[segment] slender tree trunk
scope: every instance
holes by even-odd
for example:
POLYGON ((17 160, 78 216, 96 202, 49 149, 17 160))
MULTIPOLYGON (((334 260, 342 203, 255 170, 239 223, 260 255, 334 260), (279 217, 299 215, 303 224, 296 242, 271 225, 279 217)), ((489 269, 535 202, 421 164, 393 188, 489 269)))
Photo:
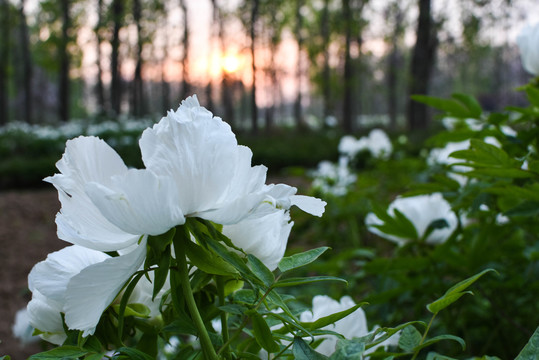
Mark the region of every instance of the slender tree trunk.
POLYGON ((142 68, 143 64, 142 55, 142 48, 143 44, 141 26, 141 7, 140 0, 133 0, 133 15, 136 26, 137 32, 137 40, 136 61, 136 65, 134 74, 133 85, 132 103, 133 115, 136 117, 141 117, 144 112, 144 100, 143 89, 142 68))
POLYGON ((97 11, 98 21, 94 30, 96 37, 96 64, 98 72, 97 79, 96 88, 95 90, 97 99, 98 111, 99 115, 103 115, 106 109, 103 79, 103 69, 101 64, 101 60, 102 56, 101 49, 102 38, 100 33, 103 25, 103 0, 98 0, 97 7, 97 11))
POLYGON ((59 48, 60 66, 59 77, 58 110, 59 119, 63 121, 68 121, 70 116, 70 83, 69 79, 70 61, 70 56, 68 51, 70 20, 70 13, 69 0, 61 0, 60 5, 61 5, 62 27, 62 36, 59 48))
POLYGON ((259 0, 253 0, 252 3, 251 15, 250 30, 250 36, 251 42, 250 46, 252 63, 252 78, 251 101, 251 129, 253 134, 258 134, 258 109, 256 101, 256 74, 257 70, 256 63, 255 51, 256 35, 256 30, 255 28, 258 15, 259 0))
POLYGON ((185 0, 180 0, 180 7, 182 8, 184 24, 183 33, 183 54, 181 62, 182 66, 182 87, 181 98, 184 99, 191 95, 191 88, 189 80, 189 26, 187 8, 185 0))
MULTIPOLYGON (((409 95, 420 94, 428 94, 428 87, 432 69, 434 64, 434 57, 437 44, 437 37, 431 14, 431 0, 418 0, 419 10, 419 14, 416 43, 414 47, 412 57, 409 90, 409 95)), ((410 99, 408 103, 407 117, 410 130, 425 130, 428 126, 428 114, 426 106, 410 99)))
POLYGON ((20 45, 22 56, 24 97, 23 102, 23 117, 25 122, 29 123, 33 123, 32 104, 32 80, 33 72, 30 48, 28 26, 24 10, 25 1, 21 0, 19 9, 20 45))
POLYGON ((301 9, 303 5, 303 0, 296 0, 296 21, 295 25, 296 27, 295 31, 298 47, 298 55, 296 67, 296 80, 298 88, 294 105, 294 115, 296 122, 296 127, 299 129, 303 128, 302 97, 303 57, 302 58, 303 44, 304 40, 302 34, 303 21, 301 13, 301 9))
POLYGON ((121 109, 122 89, 119 56, 119 46, 120 44, 119 33, 122 26, 122 20, 124 8, 123 0, 113 0, 112 4, 113 32, 111 44, 112 49, 111 56, 111 88, 110 93, 112 112, 116 115, 120 114, 121 109))
POLYGON ((8 104, 9 106, 8 88, 7 69, 9 61, 10 28, 10 6, 8 0, 0 0, 0 35, 3 40, 0 43, 0 125, 6 124, 9 120, 9 111, 8 104))
POLYGON ((343 19, 345 26, 345 56, 343 80, 344 87, 343 100, 342 123, 344 133, 351 133, 353 130, 353 85, 354 71, 353 62, 351 54, 352 30, 353 22, 351 11, 350 0, 343 0, 342 3, 343 19))
POLYGON ((403 28, 402 24, 404 15, 397 0, 396 2, 390 4, 386 11, 386 18, 393 18, 394 24, 390 38, 390 43, 391 51, 388 57, 387 70, 388 103, 388 113, 390 121, 389 126, 391 130, 396 130, 397 126, 398 107, 397 86, 398 84, 397 77, 400 60, 399 41, 403 33, 403 28))
POLYGON ((322 11, 321 26, 321 32, 323 40, 323 58, 322 81, 323 105, 323 111, 324 121, 331 115, 333 111, 332 106, 332 102, 331 98, 332 94, 331 89, 331 77, 329 61, 329 51, 330 35, 329 12, 329 0, 324 0, 324 6, 322 11))

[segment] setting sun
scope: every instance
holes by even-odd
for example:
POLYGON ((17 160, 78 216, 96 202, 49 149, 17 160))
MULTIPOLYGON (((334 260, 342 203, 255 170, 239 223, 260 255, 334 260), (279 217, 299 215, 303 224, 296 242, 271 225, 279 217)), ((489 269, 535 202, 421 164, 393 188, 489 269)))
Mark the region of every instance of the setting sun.
POLYGON ((223 70, 227 73, 233 73, 237 71, 239 69, 240 65, 240 60, 237 55, 227 54, 221 60, 221 66, 223 70))

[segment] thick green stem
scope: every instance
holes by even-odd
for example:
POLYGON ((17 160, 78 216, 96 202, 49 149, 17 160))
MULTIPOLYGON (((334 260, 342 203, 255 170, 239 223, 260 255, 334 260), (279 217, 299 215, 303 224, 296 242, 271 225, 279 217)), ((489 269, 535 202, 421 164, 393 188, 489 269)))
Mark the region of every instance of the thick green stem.
POLYGON ((212 344, 208 333, 197 307, 190 284, 186 256, 183 244, 175 244, 175 252, 181 284, 183 294, 193 322, 197 329, 200 340, 201 346, 207 359, 212 360, 217 360, 219 359, 212 344))

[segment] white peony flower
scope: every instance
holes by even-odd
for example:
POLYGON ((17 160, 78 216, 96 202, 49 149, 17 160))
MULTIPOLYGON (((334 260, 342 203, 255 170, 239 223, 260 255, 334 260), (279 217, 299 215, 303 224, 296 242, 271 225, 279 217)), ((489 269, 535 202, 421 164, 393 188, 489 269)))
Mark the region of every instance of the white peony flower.
MULTIPOLYGON (((305 322, 313 322, 323 317, 349 309, 356 305, 354 301, 348 296, 342 297, 339 302, 325 295, 318 295, 313 298, 312 304, 312 311, 306 311, 300 314, 300 321, 305 322)), ((342 335, 347 339, 358 338, 369 334, 365 313, 360 307, 354 312, 332 324, 325 327, 322 329, 334 331, 342 335)), ((338 338, 333 335, 323 335, 318 338, 325 338, 316 349, 317 352, 330 357, 335 351, 338 338)), ((394 345, 398 342, 399 334, 396 334, 377 346, 387 348, 387 346, 394 345)), ((377 348, 371 348, 364 353, 367 354, 374 351, 377 348)))
POLYGON ((331 194, 335 196, 344 196, 348 191, 348 187, 356 182, 357 178, 356 174, 350 172, 348 165, 348 157, 344 156, 340 156, 338 164, 335 164, 329 161, 323 161, 318 164, 318 168, 310 174, 314 177, 312 186, 326 194, 331 194))
POLYGON ((527 24, 521 31, 517 38, 517 44, 519 48, 522 62, 524 69, 529 73, 536 76, 539 76, 539 22, 534 25, 527 24))
POLYGON ((101 314, 116 296, 129 277, 141 267, 146 255, 146 236, 163 234, 175 226, 185 224, 185 217, 200 217, 222 225, 233 226, 245 220, 235 231, 233 238, 249 252, 260 256, 271 266, 282 257, 290 228, 287 210, 294 205, 311 214, 321 217, 326 202, 311 197, 296 195, 297 189, 284 184, 266 185, 266 167, 251 165, 252 152, 249 148, 238 145, 229 125, 198 104, 198 99, 194 96, 184 100, 176 112, 172 111, 157 124, 143 132, 140 142, 140 148, 146 169, 128 169, 118 154, 102 140, 95 137, 79 137, 67 142, 65 153, 57 164, 60 173, 45 179, 57 188, 62 207, 57 216, 58 236, 65 241, 97 251, 117 251, 121 256, 110 258, 103 254, 88 259, 74 250, 68 250, 83 258, 81 263, 63 265, 54 259, 62 254, 51 254, 51 258, 37 265, 29 281, 46 298, 61 304, 68 328, 84 330, 84 336, 93 333, 101 314), (261 238, 251 237, 251 243, 237 229, 253 234, 256 223, 267 230, 261 238), (52 274, 53 287, 49 287, 49 280, 40 268, 48 268, 52 274))
MULTIPOLYGON (((397 198, 389 205, 387 212, 390 216, 394 216, 394 210, 396 209, 405 215, 415 227, 419 238, 422 238, 426 232, 430 224, 434 221, 442 219, 446 221, 448 226, 443 228, 433 230, 426 239, 426 243, 431 244, 439 244, 445 242, 457 227, 458 220, 450 205, 439 192, 428 195, 423 195, 411 197, 397 198)), ((393 241, 401 246, 412 239, 407 239, 384 233, 373 225, 382 225, 383 221, 378 218, 374 213, 369 213, 366 217, 365 222, 369 231, 386 239, 393 241)))
MULTIPOLYGON (((142 241, 141 246, 136 246, 133 251, 121 256, 113 257, 101 252, 79 246, 70 246, 48 255, 46 260, 40 262, 34 266, 28 277, 29 287, 34 295, 28 306, 30 321, 33 327, 55 337, 42 337, 46 340, 57 343, 55 339, 60 342, 64 334, 60 312, 65 313, 65 322, 70 329, 83 330, 83 336, 92 335, 103 312, 114 300, 133 273, 141 267, 145 257, 146 240, 142 241)), ((158 296, 152 304, 151 299, 152 285, 145 279, 140 281, 130 301, 144 304, 156 310, 152 314, 157 316, 158 296)))

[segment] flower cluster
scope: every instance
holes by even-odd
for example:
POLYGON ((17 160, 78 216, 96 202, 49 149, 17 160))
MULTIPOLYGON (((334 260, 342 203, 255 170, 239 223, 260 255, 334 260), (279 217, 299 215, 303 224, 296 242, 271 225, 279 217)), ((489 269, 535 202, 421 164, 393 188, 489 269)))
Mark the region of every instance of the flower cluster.
MULTIPOLYGON (((56 217, 59 238, 73 245, 51 254, 33 268, 29 276, 29 287, 33 294, 27 310, 33 328, 39 329, 43 338, 59 345, 65 338, 63 320, 68 328, 82 331, 84 337, 93 334, 104 311, 117 300, 121 291, 130 278, 143 267, 148 254, 149 237, 161 235, 193 218, 203 219, 217 225, 236 247, 259 258, 269 268, 274 270, 284 254, 289 233, 293 224, 290 220, 289 209, 294 205, 311 214, 321 217, 325 203, 319 199, 296 195, 297 189, 284 184, 266 184, 266 167, 251 165, 252 152, 249 148, 239 145, 229 125, 198 104, 198 99, 194 96, 183 101, 177 111, 171 111, 151 128, 145 129, 139 143, 145 169, 129 169, 113 149, 101 139, 94 137, 79 137, 67 142, 64 156, 56 163, 59 173, 45 179, 58 190, 61 208, 56 217)), ((144 304, 150 318, 156 314, 161 294, 167 290, 166 284, 156 296, 152 296, 151 277, 140 280, 127 303, 144 304)))
POLYGON ((351 172, 348 164, 349 160, 346 156, 341 156, 337 164, 329 161, 323 161, 318 164, 318 168, 310 173, 314 178, 312 185, 312 187, 319 190, 324 194, 331 194, 335 196, 341 196, 346 195, 350 186, 355 183, 357 179, 357 175, 351 172))
POLYGON ((352 159, 360 152, 367 151, 375 158, 380 159, 388 159, 393 150, 392 144, 386 133, 380 129, 373 129, 368 136, 365 136, 358 139, 350 135, 344 136, 339 143, 339 152, 342 154, 347 156, 352 159))

